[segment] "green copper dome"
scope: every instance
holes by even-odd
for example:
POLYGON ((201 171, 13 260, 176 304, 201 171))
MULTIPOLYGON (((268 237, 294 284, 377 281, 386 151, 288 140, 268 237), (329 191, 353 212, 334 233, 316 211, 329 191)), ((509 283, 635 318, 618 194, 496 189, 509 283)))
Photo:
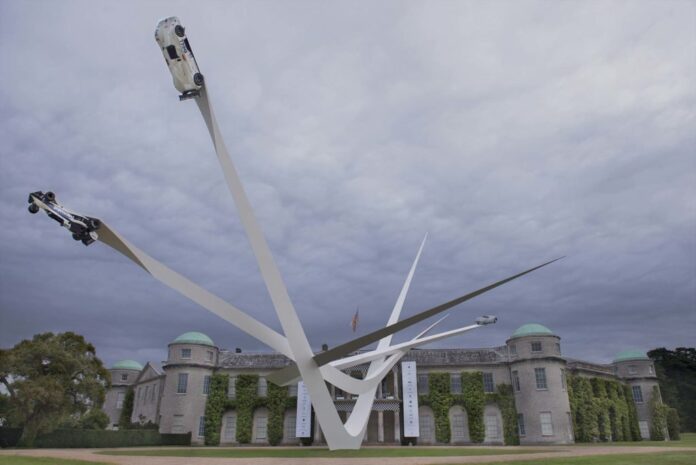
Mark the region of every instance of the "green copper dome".
POLYGON ((645 352, 635 349, 631 349, 629 350, 625 350, 618 353, 613 361, 614 363, 633 360, 649 360, 645 352))
POLYGON ((139 362, 132 360, 122 360, 117 362, 113 365, 112 369, 116 369, 135 370, 140 371, 144 368, 139 362))
POLYGON ((528 336, 537 336, 554 335, 552 331, 548 328, 540 324, 534 323, 530 323, 521 326, 512 334, 511 338, 514 338, 528 336))
POLYGON ((181 343, 196 344, 211 346, 215 346, 214 342, 206 335, 202 333, 198 332, 186 332, 175 339, 172 343, 181 344, 181 343))

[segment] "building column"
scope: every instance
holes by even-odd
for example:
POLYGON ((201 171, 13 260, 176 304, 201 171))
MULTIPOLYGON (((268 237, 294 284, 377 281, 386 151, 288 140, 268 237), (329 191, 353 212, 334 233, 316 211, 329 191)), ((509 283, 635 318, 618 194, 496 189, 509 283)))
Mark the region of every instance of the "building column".
POLYGON ((398 409, 394 411, 394 432, 395 438, 394 438, 397 443, 400 443, 400 434, 401 436, 400 427, 400 412, 398 409))
POLYGON ((377 418, 378 422, 378 442, 383 443, 384 441, 384 424, 383 411, 381 410, 377 412, 378 414, 377 418))

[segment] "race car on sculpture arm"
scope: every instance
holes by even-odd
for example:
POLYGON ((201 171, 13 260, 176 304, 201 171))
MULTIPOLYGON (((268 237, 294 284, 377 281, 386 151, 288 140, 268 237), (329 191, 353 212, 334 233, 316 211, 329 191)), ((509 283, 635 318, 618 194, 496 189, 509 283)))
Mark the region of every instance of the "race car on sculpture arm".
POLYGON ((479 325, 484 325, 495 324, 497 321, 497 317, 492 315, 482 315, 476 319, 476 324, 479 325))
POLYGON ((178 17, 170 17, 161 20, 158 24, 155 31, 155 38, 162 51, 166 63, 172 75, 175 87, 181 93, 180 100, 191 98, 198 95, 204 81, 203 75, 201 74, 185 33, 185 29, 180 23, 178 17))
POLYGON ((29 204, 28 211, 33 214, 37 213, 42 209, 53 219, 71 232, 74 240, 80 241, 85 245, 89 245, 97 240, 98 236, 97 231, 101 225, 101 221, 98 219, 78 214, 64 207, 57 202, 53 192, 46 192, 39 191, 29 194, 28 199, 29 204))

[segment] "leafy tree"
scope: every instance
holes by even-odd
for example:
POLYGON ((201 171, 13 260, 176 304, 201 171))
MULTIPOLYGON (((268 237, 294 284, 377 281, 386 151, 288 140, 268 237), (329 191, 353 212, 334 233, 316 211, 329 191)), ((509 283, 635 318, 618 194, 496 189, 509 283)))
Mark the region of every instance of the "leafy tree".
POLYGON ((105 430, 109 423, 109 417, 104 411, 99 408, 92 408, 89 412, 82 416, 80 420, 78 425, 79 429, 90 430, 105 430))
POLYGON ((4 414, 9 425, 24 427, 20 443, 31 447, 37 434, 51 431, 69 417, 80 416, 91 409, 99 409, 104 401, 105 389, 109 382, 110 378, 100 359, 96 357, 95 348, 80 335, 70 332, 56 334, 50 333, 36 334, 31 340, 23 340, 10 350, 0 350, 0 381, 9 393, 4 414))
POLYGON ((696 432, 696 348, 687 348, 679 347, 672 351, 665 348, 658 348, 648 352, 648 356, 654 361, 662 395, 664 403, 677 409, 679 418, 681 418, 681 431, 687 431, 696 432))

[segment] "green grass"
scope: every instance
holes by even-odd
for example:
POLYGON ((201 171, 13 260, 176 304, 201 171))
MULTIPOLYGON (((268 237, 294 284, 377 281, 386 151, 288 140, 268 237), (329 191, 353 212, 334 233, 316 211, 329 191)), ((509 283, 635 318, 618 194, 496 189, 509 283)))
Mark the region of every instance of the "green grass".
POLYGON ((360 458, 377 457, 425 457, 458 456, 507 455, 513 455, 543 452, 553 452, 555 449, 520 449, 516 448, 504 449, 486 449, 469 447, 447 448, 413 447, 401 447, 368 448, 357 450, 344 450, 332 451, 322 448, 257 448, 236 447, 232 448, 185 448, 130 450, 106 450, 98 453, 108 455, 145 456, 191 457, 246 458, 312 458, 329 457, 346 458, 355 457, 360 458))
POLYGON ((96 462, 68 459, 61 459, 49 457, 35 457, 11 455, 0 455, 0 465, 108 465, 103 462, 96 462))
POLYGON ((487 465, 599 465, 696 465, 696 452, 667 452, 665 453, 633 454, 605 455, 601 455, 590 457, 574 457, 547 459, 536 459, 532 461, 498 462, 491 463, 487 465))
POLYGON ((589 444, 585 443, 579 443, 575 445, 592 447, 593 446, 648 446, 667 447, 696 447, 696 433, 681 433, 681 439, 677 441, 641 441, 631 442, 633 441, 625 442, 605 442, 589 444))

